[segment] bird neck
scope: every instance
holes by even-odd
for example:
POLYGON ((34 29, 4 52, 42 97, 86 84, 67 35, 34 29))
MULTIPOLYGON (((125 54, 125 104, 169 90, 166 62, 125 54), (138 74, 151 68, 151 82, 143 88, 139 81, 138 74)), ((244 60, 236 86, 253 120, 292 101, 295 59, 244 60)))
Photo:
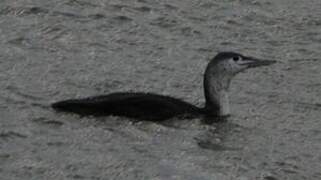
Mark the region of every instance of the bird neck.
POLYGON ((216 66, 211 66, 209 65, 206 70, 205 72, 204 79, 204 91, 206 103, 205 106, 205 110, 207 114, 217 116, 226 116, 230 115, 229 98, 228 94, 230 82, 232 78, 224 69, 225 68, 221 69, 215 65, 216 66))

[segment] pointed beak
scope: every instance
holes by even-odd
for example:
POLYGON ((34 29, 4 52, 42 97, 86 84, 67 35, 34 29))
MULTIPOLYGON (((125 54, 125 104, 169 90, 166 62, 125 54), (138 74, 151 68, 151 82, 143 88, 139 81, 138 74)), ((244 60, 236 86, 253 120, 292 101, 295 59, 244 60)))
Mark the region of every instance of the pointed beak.
POLYGON ((257 67, 270 65, 275 63, 278 61, 272 60, 262 60, 251 57, 246 57, 244 60, 246 63, 243 64, 247 65, 248 68, 253 68, 257 67))

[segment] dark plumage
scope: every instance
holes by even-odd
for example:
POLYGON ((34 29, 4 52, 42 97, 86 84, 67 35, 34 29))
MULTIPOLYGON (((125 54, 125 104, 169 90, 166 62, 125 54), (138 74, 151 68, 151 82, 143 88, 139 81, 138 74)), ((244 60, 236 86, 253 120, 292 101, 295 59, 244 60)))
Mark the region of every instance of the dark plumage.
POLYGON ((109 115, 124 116, 138 119, 153 120, 161 120, 170 118, 175 116, 182 115, 194 115, 202 113, 201 109, 188 103, 178 99, 166 96, 159 95, 155 94, 145 93, 131 93, 125 92, 123 93, 114 93, 107 95, 102 96, 98 96, 82 99, 77 99, 67 100, 59 102, 53 104, 52 107, 58 110, 73 112, 78 114, 85 115, 91 115, 100 116, 109 115))
POLYGON ((250 57, 246 57, 240 54, 232 52, 222 52, 215 56, 207 66, 204 76, 204 88, 206 103, 205 108, 200 108, 176 98, 160 95, 148 93, 135 93, 125 92, 113 93, 108 95, 91 97, 82 99, 73 99, 57 102, 52 104, 53 108, 60 111, 71 112, 83 115, 89 115, 102 116, 109 115, 124 116, 137 119, 158 121, 180 116, 189 117, 193 117, 201 115, 212 116, 224 116, 229 115, 228 98, 227 94, 229 85, 231 80, 234 75, 248 68, 271 64, 276 61, 259 60, 250 57))

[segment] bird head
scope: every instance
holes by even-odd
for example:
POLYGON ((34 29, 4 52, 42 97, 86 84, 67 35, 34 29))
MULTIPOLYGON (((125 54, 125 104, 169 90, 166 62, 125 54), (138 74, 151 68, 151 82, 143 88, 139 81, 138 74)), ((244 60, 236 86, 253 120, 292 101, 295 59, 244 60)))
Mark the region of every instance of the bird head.
POLYGON ((242 55, 238 53, 230 52, 220 52, 211 60, 206 69, 204 79, 204 88, 206 101, 205 110, 210 114, 222 116, 228 116, 230 113, 228 91, 231 79, 238 73, 248 69, 257 67, 270 65, 275 63, 277 61, 269 60, 263 60, 252 57, 242 55))
POLYGON ((225 71, 225 73, 230 73, 234 75, 247 69, 252 68, 270 65, 276 63, 276 61, 272 60, 264 60, 252 57, 242 55, 238 53, 230 52, 219 52, 212 60, 212 62, 219 66, 221 70, 225 71))

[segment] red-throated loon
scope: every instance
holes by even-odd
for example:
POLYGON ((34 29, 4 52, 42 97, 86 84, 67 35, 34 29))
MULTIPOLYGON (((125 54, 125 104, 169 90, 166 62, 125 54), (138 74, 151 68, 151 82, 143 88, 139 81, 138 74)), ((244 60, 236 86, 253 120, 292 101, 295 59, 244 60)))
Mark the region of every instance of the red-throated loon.
POLYGON ((160 95, 148 93, 143 93, 139 92, 135 93, 127 92, 118 92, 100 96, 96 96, 82 99, 71 99, 58 102, 52 104, 53 108, 60 111, 71 112, 83 115, 95 115, 99 116, 108 115, 124 116, 144 120, 151 120, 158 121, 167 119, 178 116, 188 116, 203 115, 213 117, 229 116, 230 114, 228 92, 231 79, 238 73, 250 68, 269 65, 274 63, 277 61, 267 60, 260 60, 255 58, 242 55, 238 53, 230 52, 220 52, 208 63, 204 76, 204 90, 206 103, 204 108, 200 108, 176 98, 160 95))

